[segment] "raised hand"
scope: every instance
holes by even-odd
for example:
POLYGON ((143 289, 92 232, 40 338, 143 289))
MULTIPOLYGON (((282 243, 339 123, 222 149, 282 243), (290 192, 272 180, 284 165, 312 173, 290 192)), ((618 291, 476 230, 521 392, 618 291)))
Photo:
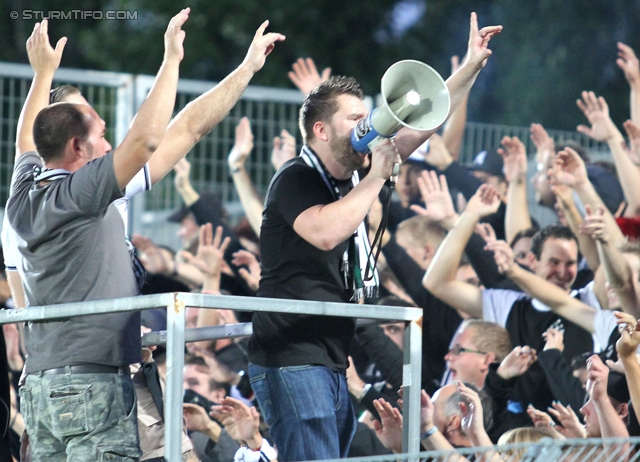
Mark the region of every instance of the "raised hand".
POLYGON ((294 136, 290 134, 287 130, 283 129, 279 137, 274 137, 273 144, 273 149, 271 155, 271 162, 274 169, 276 171, 287 161, 296 157, 296 140, 294 136))
POLYGON ((561 424, 556 426, 553 428, 567 438, 586 438, 586 430, 573 410, 570 405, 565 406, 555 400, 547 411, 561 424))
POLYGON ((253 143, 254 137, 252 133, 250 123, 248 117, 242 117, 235 129, 235 141, 227 159, 230 170, 234 170, 243 167, 249 155, 253 149, 254 144, 253 143))
POLYGON ((507 182, 516 182, 521 183, 526 181, 527 165, 526 148, 519 138, 505 136, 501 141, 503 148, 498 148, 497 150, 498 154, 502 157, 504 165, 503 171, 507 182))
POLYGON ((526 346, 521 347, 517 346, 504 358, 497 370, 498 375, 506 380, 524 374, 537 359, 536 350, 526 346))
POLYGON ((640 166, 640 127, 631 120, 628 120, 623 123, 626 132, 629 138, 629 145, 628 154, 631 160, 636 166, 640 166))
POLYGON ((258 72, 264 65, 267 57, 275 47, 275 43, 281 41, 285 41, 285 36, 278 33, 264 33, 269 24, 269 20, 263 22, 256 32, 243 63, 248 65, 252 72, 258 72))
POLYGON ((630 86, 635 86, 640 85, 640 63, 632 48, 618 41, 618 58, 615 63, 623 70, 625 77, 630 86))
POLYGON ((463 430, 470 438, 474 443, 478 442, 479 437, 486 436, 486 429, 484 428, 483 417, 483 410, 480 398, 477 392, 466 386, 461 380, 457 382, 458 389, 462 395, 469 403, 460 402, 459 405, 462 415, 461 424, 463 430))
POLYGON ((568 147, 557 153, 555 162, 554 171, 548 174, 555 174, 555 178, 558 182, 574 189, 588 181, 587 171, 584 162, 580 157, 575 150, 568 147))
POLYGON ((478 70, 485 66, 488 58, 492 53, 488 46, 491 39, 502 31, 503 26, 488 26, 478 30, 478 22, 476 13, 472 11, 470 19, 470 32, 469 36, 468 49, 466 57, 467 62, 471 64, 478 70))
POLYGON ((485 246, 485 250, 494 252, 494 259, 500 273, 508 273, 514 264, 514 253, 510 246, 503 240, 495 240, 497 241, 490 242, 485 246))
POLYGON ((564 349, 564 341, 563 343, 564 336, 563 332, 557 329, 549 328, 542 335, 546 342, 543 350, 558 349, 561 353, 564 349))
POLYGON ((399 410, 390 405, 387 401, 382 398, 373 401, 374 406, 380 417, 380 421, 374 420, 373 424, 376 435, 380 441, 386 448, 391 449, 394 453, 398 453, 402 452, 402 431, 403 417, 399 410))
POLYGON ((204 432, 208 429, 212 429, 218 426, 217 430, 220 431, 218 424, 210 419, 205 409, 200 405, 188 403, 183 403, 183 415, 186 421, 187 430, 191 432, 195 431, 204 432))
POLYGON ((439 223, 450 221, 456 217, 456 214, 445 176, 443 175, 438 176, 434 171, 425 171, 421 172, 420 178, 418 176, 417 182, 425 207, 417 205, 411 205, 410 208, 418 214, 427 218, 431 221, 439 223))
POLYGON ((196 256, 187 251, 182 251, 181 256, 186 262, 193 265, 206 276, 211 277, 219 277, 221 273, 224 260, 224 254, 231 240, 229 236, 222 240, 223 230, 222 226, 218 226, 214 236, 211 223, 208 223, 200 227, 199 243, 196 256))
POLYGON ((581 98, 577 100, 577 104, 591 125, 591 127, 584 125, 576 126, 578 131, 592 138, 597 141, 606 141, 615 135, 617 130, 609 115, 609 109, 607 104, 603 97, 596 97, 594 92, 582 91, 581 98))
POLYGON ((527 408, 527 413, 531 419, 535 427, 553 427, 555 424, 551 416, 545 412, 537 409, 532 405, 530 403, 527 408))
POLYGON ((640 344, 640 326, 637 320, 630 314, 618 311, 615 311, 614 314, 617 319, 618 326, 620 334, 620 338, 616 343, 616 350, 620 358, 635 358, 637 349, 640 344))
POLYGON ((36 74, 46 72, 53 74, 59 66, 64 48, 67 42, 67 37, 62 37, 57 43, 55 49, 50 45, 48 33, 48 20, 44 19, 41 23, 36 23, 32 33, 26 43, 26 47, 29 61, 36 74))
POLYGON ((190 179, 190 171, 191 165, 189 161, 185 158, 180 159, 174 166, 173 169, 175 173, 174 182, 176 189, 180 192, 191 186, 190 179))
POLYGON ((248 270, 244 268, 239 268, 238 273, 247 283, 250 288, 255 291, 258 289, 261 276, 261 268, 256 256, 251 252, 244 250, 239 250, 233 254, 232 264, 238 266, 247 266, 248 270))
POLYGON ((474 195, 470 199, 465 208, 465 213, 469 213, 469 212, 477 214, 481 217, 485 217, 494 213, 498 210, 501 200, 499 194, 493 186, 486 184, 482 184, 474 195))
POLYGON ((492 226, 488 223, 478 223, 475 228, 475 232, 481 236, 487 244, 497 241, 497 237, 495 231, 492 226))
POLYGON ((595 241, 607 242, 610 239, 606 231, 606 225, 604 219, 604 215, 605 211, 603 206, 599 206, 597 211, 594 212, 591 206, 588 203, 585 207, 586 214, 583 222, 580 226, 580 232, 591 237, 595 241))
POLYGON ((533 123, 530 128, 531 132, 530 138, 536 147, 538 151, 555 151, 555 145, 553 139, 549 136, 547 132, 541 124, 533 123))
POLYGON ((288 77, 297 88, 305 95, 311 92, 316 86, 330 77, 331 73, 331 68, 326 68, 322 71, 322 75, 319 74, 312 58, 298 58, 298 60, 292 64, 292 71, 288 72, 288 77))
POLYGON ((597 402, 608 398, 607 393, 607 387, 609 371, 609 368, 604 364, 599 356, 594 354, 587 361, 588 381, 587 379, 586 389, 592 399, 597 402))
POLYGON ((223 409, 227 409, 234 420, 239 439, 245 442, 251 449, 259 448, 262 442, 262 438, 259 431, 259 426, 260 420, 259 415, 255 407, 249 407, 241 401, 230 397, 226 397, 220 401, 223 409))
POLYGON ((138 234, 133 234, 131 241, 140 253, 139 256, 141 262, 148 273, 169 275, 173 272, 174 264, 170 254, 163 249, 157 246, 151 239, 138 234))
POLYGON ((185 8, 172 18, 168 26, 164 36, 164 41, 165 49, 164 58, 165 60, 176 59, 181 62, 184 56, 184 50, 183 45, 186 33, 182 28, 183 24, 187 21, 190 12, 190 8, 185 8))

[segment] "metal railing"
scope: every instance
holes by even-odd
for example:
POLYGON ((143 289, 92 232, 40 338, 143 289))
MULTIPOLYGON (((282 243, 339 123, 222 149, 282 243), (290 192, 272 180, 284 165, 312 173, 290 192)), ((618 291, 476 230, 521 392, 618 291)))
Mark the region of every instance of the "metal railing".
POLYGON ((399 307, 260 298, 182 293, 167 293, 167 294, 151 295, 117 299, 32 307, 16 310, 0 310, 0 324, 31 321, 36 322, 58 320, 74 316, 136 311, 155 308, 167 308, 167 330, 163 332, 152 332, 143 336, 143 343, 148 344, 166 342, 166 367, 167 371, 165 405, 165 459, 171 461, 181 460, 182 407, 183 385, 184 347, 186 340, 192 341, 249 334, 248 325, 236 325, 207 328, 218 330, 185 329, 185 311, 187 306, 192 307, 318 315, 401 321, 407 322, 404 338, 403 381, 405 403, 404 408, 405 426, 403 436, 403 451, 414 455, 411 460, 416 460, 420 447, 419 434, 422 343, 421 329, 417 322, 422 315, 422 309, 399 307))

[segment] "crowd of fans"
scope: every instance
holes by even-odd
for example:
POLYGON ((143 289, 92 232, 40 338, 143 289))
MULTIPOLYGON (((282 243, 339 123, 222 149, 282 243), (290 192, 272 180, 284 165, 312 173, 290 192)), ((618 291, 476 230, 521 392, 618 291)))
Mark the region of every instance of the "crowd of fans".
MULTIPOLYGON (((617 62, 631 87, 631 118, 623 123, 628 142, 611 119, 605 99, 584 91, 576 103, 588 122, 577 130, 609 146, 611 161, 592 162, 582 146, 552 139, 540 124, 531 124, 531 137, 537 152, 528 154, 521 139, 506 136, 499 145, 478 154, 470 166, 458 163, 466 119, 466 100, 442 129, 402 164, 390 208, 385 210, 386 189, 367 217, 372 241, 385 213, 389 216, 378 263, 383 294, 369 304, 422 307, 423 358, 422 363, 421 440, 424 450, 480 446, 553 438, 558 439, 640 436, 640 428, 634 409, 640 406, 640 365, 635 353, 640 343, 640 219, 640 65, 632 49, 620 43, 617 62), (558 223, 540 229, 528 213, 528 194, 557 213, 558 223), (531 184, 527 184, 527 154, 535 155, 538 167, 531 184)), ((175 163, 175 186, 184 204, 168 219, 180 224, 181 249, 169 249, 135 233, 131 238, 146 273, 142 294, 190 290, 207 294, 254 296, 260 281, 259 239, 263 201, 244 166, 254 147, 250 119, 241 118, 228 159, 229 171, 247 217, 232 227, 220 199, 192 187, 189 162, 185 157, 175 163)), ((184 455, 204 461, 275 459, 277 453, 262 441, 270 438, 253 398, 247 375, 247 339, 220 339, 186 344, 184 374, 184 455)), ((404 323, 358 326, 347 373, 348 389, 360 417, 350 457, 402 452, 402 356, 404 323)), ((132 369, 138 402, 138 425, 144 461, 162 456, 162 398, 166 352, 160 347, 144 351, 143 362, 132 369)), ((17 325, 3 325, 11 387, 9 425, 14 448, 25 427, 16 398, 18 382, 25 360, 17 325)), ((187 327, 217 326, 252 320, 250 312, 187 308, 187 327)), ((330 76, 329 68, 319 74, 311 58, 295 62, 289 79, 305 94, 330 76)), ((275 171, 297 155, 296 138, 284 129, 273 141, 272 164, 275 171)), ((142 313, 142 325, 154 331, 166 329, 166 315, 161 309, 142 313)), ((0 297, 7 309, 16 306, 4 279, 0 280, 0 297)), ((60 99, 79 92, 66 88, 60 99)), ((489 456, 500 461, 498 450, 489 456)))

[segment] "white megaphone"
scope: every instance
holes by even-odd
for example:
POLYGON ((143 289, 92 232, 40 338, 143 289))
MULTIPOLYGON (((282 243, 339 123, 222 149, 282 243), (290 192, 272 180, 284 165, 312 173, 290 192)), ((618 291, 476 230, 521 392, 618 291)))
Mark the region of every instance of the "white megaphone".
POLYGON ((354 149, 363 154, 369 153, 372 147, 379 143, 382 139, 391 137, 403 126, 419 131, 426 131, 435 129, 444 123, 449 113, 451 101, 449 92, 443 79, 433 68, 421 62, 414 60, 403 60, 392 65, 384 74, 381 81, 381 92, 384 103, 372 111, 356 125, 351 134, 351 142, 354 149))

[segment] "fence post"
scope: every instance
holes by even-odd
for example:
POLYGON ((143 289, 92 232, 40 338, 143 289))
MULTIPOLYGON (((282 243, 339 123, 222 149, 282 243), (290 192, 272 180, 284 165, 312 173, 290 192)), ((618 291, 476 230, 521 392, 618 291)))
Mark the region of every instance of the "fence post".
POLYGON ((165 425, 165 461, 181 461, 182 431, 182 399, 185 333, 185 314, 186 308, 184 302, 175 299, 178 294, 174 294, 173 301, 167 307, 167 340, 166 363, 167 374, 164 421, 165 425))
MULTIPOLYGON (((416 320, 409 322, 405 330, 404 337, 403 372, 403 397, 404 401, 403 410, 404 417, 403 436, 403 452, 416 454, 420 452, 420 403, 421 381, 422 349, 422 334, 420 326, 416 320)), ((407 459, 418 461, 417 457, 407 459)))

